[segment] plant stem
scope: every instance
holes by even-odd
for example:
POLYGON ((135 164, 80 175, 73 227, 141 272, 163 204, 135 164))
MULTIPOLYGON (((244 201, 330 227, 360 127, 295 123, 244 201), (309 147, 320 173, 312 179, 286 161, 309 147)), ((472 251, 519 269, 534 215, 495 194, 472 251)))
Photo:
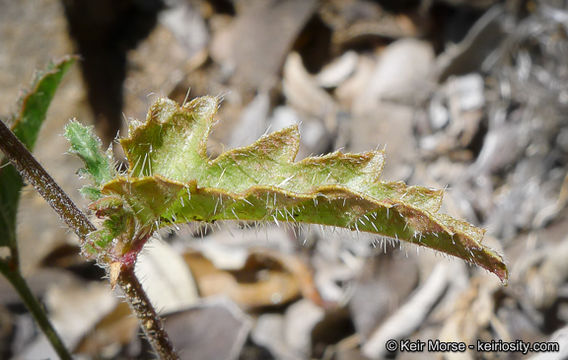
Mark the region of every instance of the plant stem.
MULTIPOLYGON (((75 232, 82 242, 86 241, 87 235, 96 229, 86 216, 75 204, 38 162, 28 150, 1 120, 0 123, 0 148, 26 181, 33 185, 36 190, 48 203, 65 223, 75 232)), ((163 329, 162 321, 151 304, 139 281, 134 274, 134 267, 123 267, 116 281, 126 295, 126 299, 137 316, 150 343, 161 359, 179 359, 167 334, 163 329)))
POLYGON ((42 306, 28 286, 25 280, 17 270, 13 270, 4 262, 0 260, 0 271, 9 281, 18 293, 20 297, 51 344, 61 360, 70 360, 72 359, 71 355, 49 320, 42 306))
POLYGON ((129 300, 132 307, 135 311, 141 324, 141 326, 147 338, 154 341, 152 344, 154 350, 159 354, 162 359, 174 360, 179 358, 174 351, 162 324, 160 318, 150 304, 149 300, 140 283, 136 277, 134 271, 134 266, 122 266, 117 282, 129 300))

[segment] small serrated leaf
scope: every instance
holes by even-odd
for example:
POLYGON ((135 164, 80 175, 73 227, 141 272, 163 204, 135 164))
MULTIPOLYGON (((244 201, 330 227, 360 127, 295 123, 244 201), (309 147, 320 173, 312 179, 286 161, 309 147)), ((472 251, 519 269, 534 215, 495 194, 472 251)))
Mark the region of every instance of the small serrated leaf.
MULTIPOLYGON (((115 174, 112 163, 107 154, 101 150, 101 140, 94 134, 92 126, 85 126, 76 121, 70 121, 65 128, 64 135, 71 144, 70 152, 79 156, 83 161, 85 165, 85 169, 81 169, 83 173, 89 175, 94 184, 98 187, 112 179, 115 174)), ((97 195, 93 188, 82 190, 83 195, 92 196, 97 195)), ((97 197, 91 200, 95 200, 99 197, 97 197)))
MULTIPOLYGON (((130 239, 130 244, 115 242, 102 255, 112 262, 140 248, 139 242, 146 240, 151 233, 161 227, 192 221, 240 220, 311 223, 345 228, 355 231, 365 231, 431 248, 463 259, 481 266, 494 273, 504 282, 508 276, 502 257, 481 243, 484 231, 469 224, 439 213, 443 192, 417 186, 408 186, 401 182, 381 182, 379 178, 384 162, 383 151, 372 151, 360 154, 346 154, 339 152, 294 162, 299 147, 299 135, 297 127, 292 127, 264 136, 250 146, 227 151, 215 159, 209 159, 206 154, 206 144, 218 105, 218 97, 200 97, 181 107, 170 99, 160 99, 151 107, 146 122, 132 125, 129 136, 120 141, 130 164, 127 176, 119 176, 101 186, 102 196, 96 208, 109 219, 131 219, 120 239, 130 239), (104 206, 101 199, 112 198, 108 206, 104 206), (116 198, 122 199, 122 206, 116 206, 116 198)), ((107 234, 116 231, 116 224, 111 222, 107 234)))

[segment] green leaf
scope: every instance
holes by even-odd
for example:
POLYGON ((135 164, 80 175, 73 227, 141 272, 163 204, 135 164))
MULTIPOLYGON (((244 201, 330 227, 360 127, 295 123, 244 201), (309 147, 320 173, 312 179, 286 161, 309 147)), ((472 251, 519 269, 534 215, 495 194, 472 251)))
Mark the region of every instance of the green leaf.
POLYGON ((28 149, 32 150, 34 146, 41 126, 46 116, 47 111, 54 95, 60 83, 63 76, 73 64, 77 58, 72 56, 67 56, 56 62, 48 64, 45 70, 36 73, 35 80, 31 88, 20 100, 20 112, 12 126, 12 130, 28 149))
MULTIPOLYGON (((76 58, 68 56, 57 62, 49 65, 45 71, 38 73, 31 88, 20 100, 21 108, 12 125, 12 130, 28 149, 32 150, 45 117, 50 103, 63 76, 74 62, 76 58)), ((15 168, 8 164, 8 159, 3 159, 0 165, 0 246, 8 246, 13 257, 17 253, 16 234, 16 216, 20 194, 23 182, 15 168)))
MULTIPOLYGON (((109 181, 115 176, 114 169, 110 155, 106 154, 101 151, 101 141, 93 132, 93 127, 84 126, 76 121, 71 121, 66 125, 64 134, 71 145, 70 152, 79 156, 85 164, 85 169, 81 173, 89 175, 94 184, 98 186, 109 181)), ((84 187, 81 192, 94 201, 100 197, 100 191, 95 187, 84 187)))
POLYGON ((103 229, 93 235, 91 249, 105 261, 116 261, 136 253, 149 235, 159 228, 189 221, 246 220, 320 224, 373 233, 425 246, 460 258, 483 267, 494 273, 503 281, 507 279, 507 270, 501 256, 482 244, 484 231, 469 224, 439 213, 443 192, 416 186, 408 186, 401 182, 381 182, 379 178, 384 162, 383 151, 372 151, 360 154, 345 154, 337 152, 324 156, 294 161, 299 145, 298 127, 292 127, 264 136, 250 146, 227 151, 215 159, 209 159, 206 154, 206 142, 219 104, 216 97, 200 97, 181 107, 170 99, 160 99, 151 108, 145 123, 136 122, 130 125, 130 135, 120 142, 129 161, 129 171, 99 187, 104 197, 90 205, 98 215, 106 219, 103 229), (119 238, 116 242, 109 241, 110 235, 119 238), (117 218, 127 225, 118 225, 117 218))

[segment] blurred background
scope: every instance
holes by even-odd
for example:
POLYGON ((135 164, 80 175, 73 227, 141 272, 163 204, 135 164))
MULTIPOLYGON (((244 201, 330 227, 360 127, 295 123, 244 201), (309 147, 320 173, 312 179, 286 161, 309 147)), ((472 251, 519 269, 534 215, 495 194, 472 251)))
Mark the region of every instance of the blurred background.
MULTIPOLYGON (((66 154, 63 126, 71 117, 94 126, 107 145, 126 131, 128 119, 144 119, 148 106, 160 95, 182 102, 186 96, 219 95, 224 99, 207 150, 213 158, 226 149, 249 144, 263 134, 299 122, 302 145, 297 159, 341 149, 353 153, 386 146, 387 163, 382 178, 447 189, 442 211, 488 229, 484 243, 503 254, 511 272, 508 287, 486 271, 419 247, 382 242, 372 235, 305 227, 298 231, 269 224, 253 229, 232 222, 213 228, 193 224, 163 232, 146 246, 136 268, 153 302, 167 319, 165 325, 182 357, 194 359, 517 359, 521 353, 432 353, 386 352, 386 339, 462 341, 468 344, 489 340, 559 341, 561 353, 528 355, 540 359, 568 358, 568 240, 567 198, 568 128, 568 9, 566 1, 484 0, 98 0, 0 0, 0 116, 16 111, 15 103, 36 69, 65 54, 76 53, 82 56, 56 95, 34 153, 51 174, 83 209, 87 202, 79 196, 78 160, 66 154)), ((103 270, 80 257, 77 240, 32 189, 25 188, 20 208, 18 234, 23 271, 67 344, 82 359, 116 359, 152 358, 151 348, 140 335, 136 319, 111 290, 103 270)), ((38 359, 57 358, 10 285, 2 278, 0 282, 0 358, 38 359)))

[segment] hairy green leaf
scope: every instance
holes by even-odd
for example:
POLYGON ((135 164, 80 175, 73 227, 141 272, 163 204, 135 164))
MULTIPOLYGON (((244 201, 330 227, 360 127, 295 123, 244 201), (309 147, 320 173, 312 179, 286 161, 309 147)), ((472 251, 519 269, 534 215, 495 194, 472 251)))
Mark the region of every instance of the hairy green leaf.
MULTIPOLYGON (((74 62, 76 57, 68 56, 50 65, 42 72, 37 72, 32 88, 20 99, 20 110, 11 126, 13 131, 29 150, 33 149, 41 126, 45 118, 49 106, 57 88, 63 76, 74 62)), ((0 166, 0 246, 8 246, 11 251, 12 255, 16 254, 16 216, 20 193, 23 183, 22 179, 14 167, 8 164, 8 159, 2 159, 0 166)))
POLYGON ((101 149, 101 141, 93 132, 93 128, 82 125, 75 121, 71 121, 66 125, 64 134, 71 144, 70 152, 79 156, 85 164, 85 169, 81 169, 80 173, 88 175, 96 187, 86 186, 81 189, 81 193, 88 198, 92 200, 97 200, 101 195, 99 188, 103 184, 110 181, 115 175, 111 152, 103 153, 101 149))
POLYGON ((90 250, 108 261, 132 259, 150 235, 161 227, 192 221, 242 220, 305 223, 326 225, 373 233, 425 246, 482 266, 504 280, 508 277, 502 257, 482 244, 483 230, 438 212, 441 204, 443 191, 408 185, 401 182, 381 182, 379 178, 385 157, 382 151, 372 151, 360 154, 344 154, 340 152, 294 161, 299 145, 298 128, 294 126, 262 137, 252 145, 228 151, 213 160, 206 155, 206 143, 218 105, 218 97, 200 97, 181 107, 170 99, 159 99, 151 108, 145 123, 136 122, 130 125, 130 135, 120 141, 129 162, 129 171, 100 186, 103 197, 90 205, 105 220, 103 228, 91 235, 90 250))

